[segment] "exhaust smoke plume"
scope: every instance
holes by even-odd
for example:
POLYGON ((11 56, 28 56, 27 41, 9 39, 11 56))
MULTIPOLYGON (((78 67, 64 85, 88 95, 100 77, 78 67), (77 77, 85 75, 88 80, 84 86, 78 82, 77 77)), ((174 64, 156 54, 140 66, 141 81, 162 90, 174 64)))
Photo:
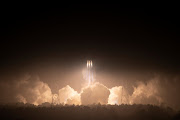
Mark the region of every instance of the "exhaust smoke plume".
POLYGON ((59 103, 64 104, 73 104, 77 105, 81 103, 80 100, 80 96, 77 91, 76 91, 68 85, 67 86, 59 90, 59 103))
POLYGON ((124 104, 128 104, 129 102, 128 103, 129 99, 129 96, 126 91, 123 87, 124 86, 118 86, 114 87, 108 90, 110 90, 109 100, 108 98, 108 104, 112 104, 110 105, 117 104, 118 105, 123 103, 124 104))
POLYGON ((177 109, 179 108, 178 104, 179 104, 178 94, 177 89, 178 91, 178 81, 179 77, 171 78, 165 78, 157 75, 153 78, 144 83, 140 81, 135 83, 133 93, 131 95, 126 88, 122 86, 118 86, 110 88, 107 87, 101 83, 96 82, 90 85, 83 87, 80 92, 78 92, 68 85, 63 88, 59 89, 58 94, 52 94, 50 87, 45 83, 41 81, 38 77, 30 76, 31 75, 26 75, 18 80, 6 81, 1 81, 0 86, 0 96, 1 94, 0 101, 1 103, 5 103, 18 102, 29 103, 37 105, 47 102, 55 104, 85 105, 92 104, 115 104, 143 104, 166 105, 177 109), (161 81, 164 80, 164 82, 161 81))
POLYGON ((136 83, 139 85, 136 87, 134 87, 134 91, 130 98, 130 103, 133 104, 133 103, 140 104, 153 104, 160 105, 163 101, 161 97, 160 96, 159 89, 158 91, 159 86, 157 85, 159 85, 159 81, 157 80, 151 80, 147 82, 147 84, 142 83, 144 82, 140 82, 136 83))
POLYGON ((93 103, 97 104, 99 103, 102 104, 106 104, 108 103, 108 99, 110 92, 108 88, 102 84, 98 83, 94 83, 93 85, 88 86, 84 88, 83 89, 81 95, 81 100, 82 104, 86 105, 91 104, 95 104, 93 103))
POLYGON ((18 102, 29 103, 37 105, 41 104, 45 102, 51 102, 52 98, 52 95, 51 90, 47 84, 41 81, 40 81, 38 77, 34 77, 29 75, 25 75, 22 79, 16 80, 9 82, 4 82, 0 84, 1 100, 1 102, 18 102))

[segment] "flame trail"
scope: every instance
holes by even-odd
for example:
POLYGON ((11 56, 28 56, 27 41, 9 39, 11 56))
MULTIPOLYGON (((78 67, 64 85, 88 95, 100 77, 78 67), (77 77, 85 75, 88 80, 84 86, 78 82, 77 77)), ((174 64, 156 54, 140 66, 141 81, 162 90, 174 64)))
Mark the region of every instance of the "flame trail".
POLYGON ((88 76, 87 74, 88 78, 88 86, 92 84, 94 82, 93 73, 93 65, 92 60, 87 60, 87 72, 88 76))

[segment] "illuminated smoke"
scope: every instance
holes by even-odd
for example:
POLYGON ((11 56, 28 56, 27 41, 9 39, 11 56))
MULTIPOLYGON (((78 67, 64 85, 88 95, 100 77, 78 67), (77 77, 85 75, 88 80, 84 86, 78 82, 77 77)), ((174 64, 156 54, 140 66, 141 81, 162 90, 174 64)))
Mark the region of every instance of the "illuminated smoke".
POLYGON ((73 104, 76 105, 81 105, 81 98, 80 94, 75 94, 75 95, 68 99, 67 100, 66 104, 73 105, 73 104))
POLYGON ((137 104, 154 104, 158 105, 162 103, 163 101, 161 97, 160 96, 159 90, 158 89, 159 81, 157 80, 149 80, 151 81, 147 82, 147 84, 146 84, 142 82, 138 82, 138 86, 136 87, 134 87, 134 91, 131 97, 130 98, 130 104, 136 103, 137 104))
POLYGON ((40 81, 38 77, 34 77, 29 75, 25 75, 24 77, 18 80, 15 80, 1 83, 0 86, 1 97, 5 98, 0 100, 2 101, 0 102, 18 102, 29 103, 37 105, 42 103, 47 102, 51 103, 52 97, 52 95, 51 90, 47 84, 41 81, 40 81))
POLYGON ((76 91, 68 85, 67 86, 59 90, 59 103, 64 104, 80 104, 81 103, 80 100, 80 96, 77 91, 76 91))
POLYGON ((18 102, 24 102, 31 103, 36 105, 46 102, 51 102, 52 98, 51 90, 47 84, 45 83, 44 83, 37 78, 34 79, 36 80, 31 80, 30 81, 31 77, 30 75, 29 79, 23 80, 18 82, 17 85, 17 90, 19 91, 17 97, 17 98, 21 98, 19 99, 20 101, 18 102))
POLYGON ((117 86, 115 87, 114 87, 110 89, 108 90, 110 90, 110 94, 108 100, 108 104, 112 104, 111 105, 115 104, 119 105, 120 104, 128 104, 129 102, 129 95, 126 91, 126 89, 122 86, 117 86))
POLYGON ((123 86, 115 87, 114 87, 110 89, 110 93, 108 101, 108 104, 151 104, 160 105, 163 101, 162 97, 161 97, 159 88, 160 88, 158 79, 155 79, 148 81, 147 84, 146 84, 142 82, 137 82, 137 87, 134 87, 134 91, 133 91, 132 95, 129 95, 126 90, 123 86))
POLYGON ((83 89, 81 95, 81 102, 83 105, 94 104, 94 103, 96 104, 100 103, 101 104, 106 104, 108 103, 108 99, 110 92, 108 88, 102 84, 98 83, 95 83, 91 85, 84 88, 83 89))
MULTIPOLYGON (((87 86, 89 81, 87 80, 89 80, 88 75, 88 70, 87 69, 83 69, 82 72, 83 78, 85 81, 85 82, 83 86, 87 86)), ((87 63, 87 65, 88 65, 88 64, 87 63)))
POLYGON ((21 95, 20 94, 16 96, 18 102, 27 103, 26 99, 21 95))
POLYGON ((52 97, 52 103, 55 105, 59 104, 59 101, 58 94, 53 94, 52 97))
POLYGON ((134 85, 134 89, 132 93, 127 93, 128 89, 122 86, 118 86, 110 88, 110 89, 105 86, 101 83, 94 83, 88 86, 88 85, 82 87, 80 94, 68 85, 64 88, 60 89, 58 93, 52 95, 51 90, 47 84, 43 82, 36 76, 25 75, 24 77, 14 80, 4 81, 0 81, 0 96, 1 94, 0 101, 2 103, 7 103, 18 102, 29 103, 37 105, 47 102, 52 103, 52 99, 54 104, 66 104, 73 105, 71 104, 80 105, 84 105, 96 103, 107 104, 146 104, 165 105, 170 106, 174 108, 179 109, 178 103, 180 99, 176 97, 178 94, 178 87, 180 83, 179 80, 179 76, 174 78, 160 77, 156 76, 152 79, 146 82, 138 82, 134 85), (123 87, 123 92, 122 90, 123 87))
POLYGON ((126 91, 123 86, 117 86, 110 89, 100 83, 95 83, 91 85, 83 87, 81 93, 79 93, 72 88, 68 85, 65 87, 59 90, 59 93, 57 94, 52 95, 51 90, 47 84, 39 80, 39 78, 28 75, 17 81, 5 82, 1 83, 1 102, 3 101, 8 102, 18 102, 29 103, 37 105, 47 102, 51 103, 53 99, 53 104, 73 104, 77 105, 84 104, 84 105, 96 103, 107 104, 122 104, 120 103, 127 104, 134 104, 132 103, 141 104, 154 104, 158 105, 163 102, 163 100, 160 95, 159 91, 165 91, 160 89, 158 79, 150 80, 147 84, 140 82, 139 81, 137 87, 134 87, 134 91, 132 95, 129 95, 126 91), (2 91, 8 91, 6 92, 2 93, 4 92, 2 91), (123 92, 122 90, 123 87, 123 92))
POLYGON ((122 91, 123 87, 121 86, 117 87, 114 87, 110 89, 108 90, 110 90, 110 94, 108 100, 108 104, 121 104, 122 102, 122 97, 123 93, 122 95, 123 89, 122 91))

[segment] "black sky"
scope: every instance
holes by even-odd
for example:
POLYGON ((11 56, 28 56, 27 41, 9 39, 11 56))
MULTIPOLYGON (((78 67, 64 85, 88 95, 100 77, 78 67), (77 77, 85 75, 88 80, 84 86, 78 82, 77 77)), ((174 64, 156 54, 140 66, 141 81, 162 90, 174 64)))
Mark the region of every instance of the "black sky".
POLYGON ((100 70, 106 66, 106 69, 118 71, 120 68, 125 70, 156 71, 160 71, 174 73, 178 74, 180 65, 179 63, 180 59, 179 53, 180 49, 178 41, 179 41, 179 8, 175 6, 153 6, 149 7, 145 6, 137 7, 122 7, 122 5, 114 4, 72 4, 70 5, 60 5, 59 7, 35 6, 6 6, 1 8, 1 25, 0 29, 1 35, 1 44, 0 51, 1 57, 0 64, 1 74, 13 72, 20 70, 21 71, 29 69, 29 71, 36 69, 37 65, 40 67, 45 66, 64 66, 64 68, 78 65, 78 63, 86 62, 87 59, 92 59, 100 66, 100 70))

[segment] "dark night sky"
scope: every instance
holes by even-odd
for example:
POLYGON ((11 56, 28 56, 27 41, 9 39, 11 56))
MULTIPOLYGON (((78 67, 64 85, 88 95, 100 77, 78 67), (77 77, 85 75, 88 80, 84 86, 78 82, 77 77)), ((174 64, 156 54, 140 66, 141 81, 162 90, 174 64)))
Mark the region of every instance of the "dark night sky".
POLYGON ((179 54, 180 47, 178 42, 179 38, 179 17, 178 7, 174 6, 166 6, 160 5, 148 7, 147 6, 139 7, 122 7, 122 5, 114 4, 95 5, 91 4, 74 4, 70 5, 61 5, 55 7, 37 6, 6 6, 1 8, 1 25, 0 29, 1 33, 1 45, 0 49, 1 59, 0 65, 2 75, 20 71, 26 71, 30 72, 34 71, 38 68, 43 68, 45 66, 60 66, 63 68, 73 67, 86 62, 87 59, 92 59, 99 67, 96 71, 106 69, 112 71, 116 71, 120 70, 129 71, 127 70, 136 71, 165 72, 178 74, 180 65, 179 63, 180 59, 179 54))

